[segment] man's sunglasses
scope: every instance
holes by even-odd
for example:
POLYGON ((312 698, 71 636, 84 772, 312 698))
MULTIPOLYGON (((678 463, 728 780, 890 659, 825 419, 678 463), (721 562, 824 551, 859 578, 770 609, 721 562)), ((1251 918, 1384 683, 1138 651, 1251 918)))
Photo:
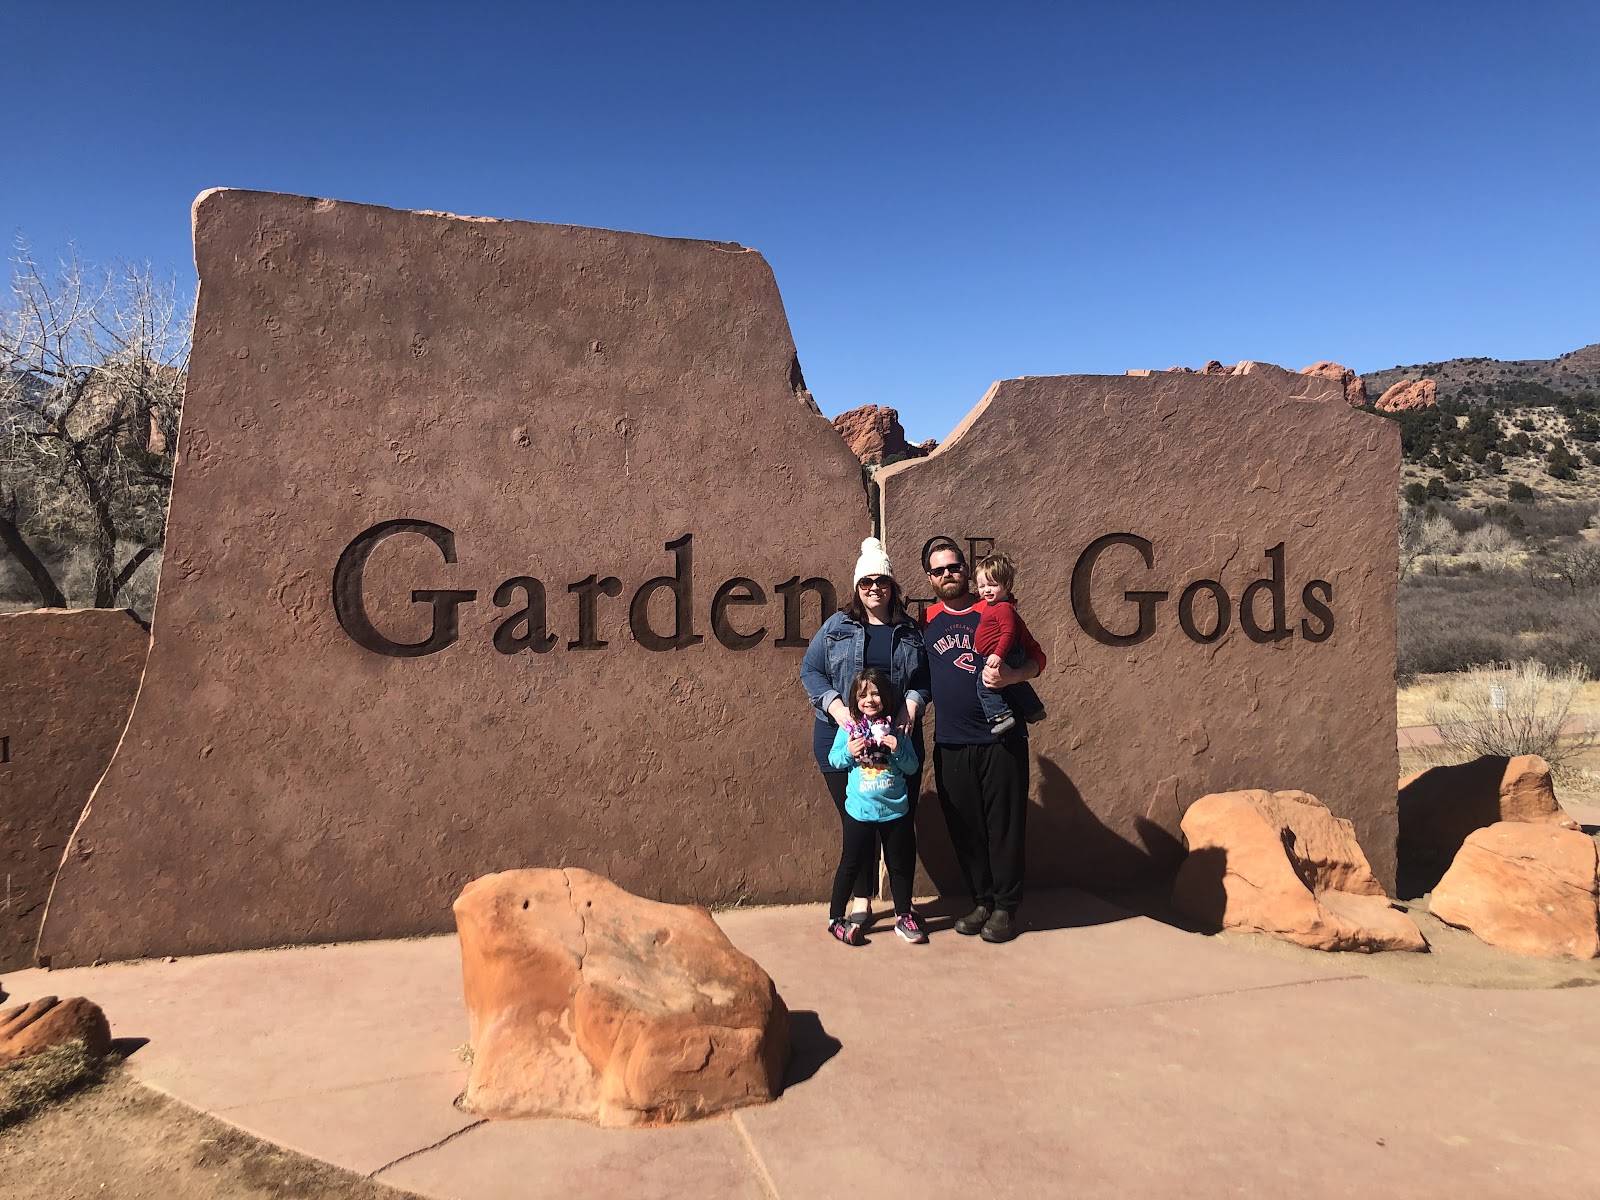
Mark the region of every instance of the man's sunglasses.
POLYGON ((958 574, 965 573, 966 568, 964 563, 954 563, 941 566, 930 566, 926 573, 931 577, 941 577, 948 574, 958 574))

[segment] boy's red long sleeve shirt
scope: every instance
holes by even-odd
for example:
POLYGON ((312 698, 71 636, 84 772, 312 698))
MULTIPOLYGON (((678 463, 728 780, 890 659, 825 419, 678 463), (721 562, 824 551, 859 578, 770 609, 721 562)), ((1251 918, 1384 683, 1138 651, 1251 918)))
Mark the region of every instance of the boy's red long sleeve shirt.
POLYGON ((1044 653, 1017 611, 1014 601, 1007 599, 983 605, 980 620, 974 634, 973 643, 975 650, 985 656, 998 654, 1003 660, 1019 647, 1042 666, 1045 661, 1044 653))

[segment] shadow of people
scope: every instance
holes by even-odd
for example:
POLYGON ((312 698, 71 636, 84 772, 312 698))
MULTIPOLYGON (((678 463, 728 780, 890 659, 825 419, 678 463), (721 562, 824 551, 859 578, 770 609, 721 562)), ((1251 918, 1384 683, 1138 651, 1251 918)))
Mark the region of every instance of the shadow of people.
POLYGON ((810 1010, 792 1010, 790 1014, 790 1058, 784 1074, 782 1086, 784 1090, 811 1079, 825 1063, 839 1053, 843 1043, 826 1032, 817 1013, 810 1010))
MULTIPOLYGON (((1034 759, 1036 778, 1029 810, 1026 853, 1028 898, 1024 910, 1023 928, 1064 928, 1107 923, 1133 916, 1126 908, 1075 889, 1101 890, 1169 880, 1185 853, 1180 837, 1143 815, 1134 818, 1132 840, 1107 825, 1092 811, 1068 773, 1052 759, 1038 754, 1034 759)), ((916 891, 920 895, 937 894, 938 900, 919 908, 936 932, 970 909, 971 899, 953 848, 929 770, 916 812, 919 865, 916 891)))

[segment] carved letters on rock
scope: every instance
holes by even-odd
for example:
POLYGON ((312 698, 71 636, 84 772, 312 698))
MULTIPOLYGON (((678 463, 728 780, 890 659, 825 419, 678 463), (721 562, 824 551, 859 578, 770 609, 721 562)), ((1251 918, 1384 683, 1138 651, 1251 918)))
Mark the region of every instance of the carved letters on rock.
POLYGON ((466 880, 529 861, 589 867, 657 899, 705 901, 814 899, 825 883, 837 836, 807 745, 809 710, 797 680, 800 656, 868 524, 858 463, 806 392, 772 272, 745 247, 564 226, 473 219, 259 193, 205 193, 194 209, 200 294, 149 670, 127 736, 92 804, 46 920, 41 947, 59 966, 104 959, 442 931, 466 880), (348 552, 365 558, 335 598, 334 574, 348 552))
MULTIPOLYGON (((1028 869, 1036 883, 1113 884, 1171 869, 1182 856, 1179 817, 1198 796, 1246 787, 1303 788, 1325 797, 1336 814, 1349 818, 1380 882, 1394 885, 1396 751, 1393 720, 1395 485, 1400 458, 1397 427, 1343 403, 1342 382, 1261 365, 1246 374, 1023 378, 1001 382, 930 457, 879 471, 888 552, 914 578, 921 550, 934 535, 953 536, 971 555, 1002 548, 1018 563, 1019 607, 1051 660, 1036 686, 1051 716, 1029 730, 1033 753, 1028 869)), ((938 849, 942 836, 930 790, 922 823, 924 863, 938 885, 959 891, 959 878, 938 849)))
POLYGON ((455 903, 473 1059, 463 1106, 487 1117, 559 1116, 584 1118, 608 1126, 664 1124, 771 1100, 778 1092, 789 1049, 788 1010, 761 966, 733 946, 704 908, 645 901, 584 870, 525 869, 499 873, 470 883, 455 903))
POLYGON ((1173 884, 1173 907, 1211 927, 1264 933, 1316 949, 1334 951, 1424 950, 1427 944, 1412 919, 1391 906, 1354 836, 1350 822, 1333 816, 1317 798, 1302 792, 1250 790, 1203 796, 1190 807, 1182 820, 1189 851, 1173 884))
POLYGON ((146 630, 126 610, 40 610, 0 615, 0 887, 4 887, 4 907, 0 909, 0 969, 30 967, 47 899, 70 836, 125 727, 150 644, 146 630))

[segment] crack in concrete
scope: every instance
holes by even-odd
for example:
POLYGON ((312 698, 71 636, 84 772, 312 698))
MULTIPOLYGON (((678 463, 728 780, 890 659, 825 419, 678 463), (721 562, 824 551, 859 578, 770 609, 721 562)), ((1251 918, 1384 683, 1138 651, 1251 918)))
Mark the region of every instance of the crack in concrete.
POLYGON ((750 1133, 745 1127, 737 1111, 731 1114, 731 1123, 738 1132, 747 1152, 753 1161, 757 1174, 766 1194, 774 1200, 779 1200, 780 1194, 765 1162, 758 1150, 750 1133))
POLYGON ((444 1146, 459 1137, 488 1123, 487 1118, 480 1118, 472 1123, 430 1144, 404 1154, 368 1173, 367 1178, 376 1180, 379 1175, 406 1161, 444 1146))

